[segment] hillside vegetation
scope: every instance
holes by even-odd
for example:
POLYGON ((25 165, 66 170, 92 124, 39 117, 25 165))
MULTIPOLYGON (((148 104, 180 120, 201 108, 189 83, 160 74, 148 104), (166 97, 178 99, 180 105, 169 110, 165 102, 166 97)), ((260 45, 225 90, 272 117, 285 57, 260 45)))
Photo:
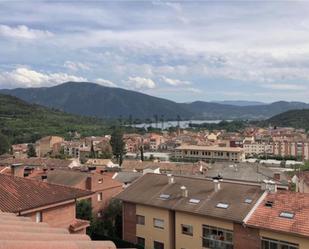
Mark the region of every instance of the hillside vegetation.
POLYGON ((274 116, 266 121, 268 125, 277 126, 284 127, 284 126, 288 127, 301 128, 308 130, 309 130, 309 109, 303 109, 301 110, 291 110, 274 116))
POLYGON ((197 101, 190 103, 178 103, 165 99, 152 96, 134 91, 118 88, 107 87, 92 83, 82 82, 68 82, 52 87, 30 88, 21 88, 6 90, 0 90, 1 93, 8 94, 19 98, 29 102, 75 114, 103 118, 117 118, 150 119, 160 119, 162 118, 170 120, 187 119, 202 119, 215 120, 266 119, 283 112, 293 109, 304 109, 309 108, 308 104, 300 102, 290 102, 280 101, 269 104, 257 103, 255 106, 254 103, 242 102, 240 106, 222 103, 219 104, 211 102, 197 101), (244 107, 245 103, 250 104, 244 107))
POLYGON ((15 97, 0 94, 0 133, 1 133, 8 137, 11 143, 32 142, 43 136, 52 134, 66 137, 70 137, 70 132, 76 131, 83 135, 101 135, 109 131, 108 130, 106 123, 101 120, 95 118, 83 117, 65 113, 60 111, 43 107, 33 104, 29 104, 15 97))

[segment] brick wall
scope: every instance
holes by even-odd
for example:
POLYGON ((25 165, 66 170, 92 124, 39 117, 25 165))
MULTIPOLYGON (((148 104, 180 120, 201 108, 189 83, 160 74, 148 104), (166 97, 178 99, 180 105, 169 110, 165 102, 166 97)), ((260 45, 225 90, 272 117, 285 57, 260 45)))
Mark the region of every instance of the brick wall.
POLYGON ((129 241, 133 243, 136 243, 136 205, 131 203, 123 202, 123 239, 129 241))
MULTIPOLYGON (((75 220, 76 214, 76 210, 75 203, 71 203, 60 206, 47 209, 43 210, 42 211, 42 221, 48 223, 51 227, 64 228, 68 229, 71 223, 75 220)), ((31 218, 31 219, 35 221, 36 219, 36 212, 34 212, 25 215, 23 215, 31 218)))
POLYGON ((244 227, 240 224, 238 224, 234 223, 233 232, 234 230, 234 236, 233 240, 234 244, 234 249, 249 249, 247 248, 254 249, 261 249, 261 243, 259 234, 259 230, 254 228, 244 227))

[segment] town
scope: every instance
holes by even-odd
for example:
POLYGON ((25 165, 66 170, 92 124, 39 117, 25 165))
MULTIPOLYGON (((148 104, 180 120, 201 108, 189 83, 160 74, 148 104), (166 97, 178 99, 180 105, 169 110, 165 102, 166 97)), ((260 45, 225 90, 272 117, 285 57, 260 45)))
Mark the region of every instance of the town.
MULTIPOLYGON (((224 130, 199 130, 178 128, 171 131, 165 130, 141 134, 135 133, 124 133, 118 126, 113 133, 100 136, 81 137, 77 132, 73 140, 67 141, 62 137, 53 135, 44 137, 31 144, 12 144, 10 152, 0 155, 0 176, 1 200, 0 209, 4 218, 3 239, 13 232, 6 230, 14 225, 27 226, 31 220, 35 223, 43 223, 50 227, 42 230, 45 234, 67 229, 72 234, 87 234, 94 240, 103 240, 102 245, 107 246, 104 241, 111 240, 119 247, 150 248, 243 248, 262 248, 273 248, 268 245, 275 245, 279 248, 306 248, 309 244, 308 224, 302 218, 309 214, 309 174, 307 161, 309 157, 309 144, 308 135, 305 130, 285 127, 249 127, 237 132, 228 132, 224 130)), ((87 237, 73 237, 61 235, 62 239, 82 240, 87 237)), ((31 225, 35 233, 42 228, 31 225)), ((27 235, 20 231, 21 238, 27 235)))
POLYGON ((0 249, 309 249, 309 45, 309 1, 208 0, 0 0, 0 249))

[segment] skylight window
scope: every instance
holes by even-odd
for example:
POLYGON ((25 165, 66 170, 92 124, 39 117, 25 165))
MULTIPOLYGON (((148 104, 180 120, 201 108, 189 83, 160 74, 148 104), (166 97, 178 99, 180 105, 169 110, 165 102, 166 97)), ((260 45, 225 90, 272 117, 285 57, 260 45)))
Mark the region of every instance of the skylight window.
POLYGON ((201 201, 199 199, 195 199, 193 198, 189 200, 189 203, 196 204, 197 204, 201 201))
POLYGON ((229 204, 225 203, 219 203, 215 206, 218 208, 220 208, 227 209, 229 206, 229 204))
POLYGON ((294 215, 294 213, 288 212, 281 212, 279 216, 284 218, 293 219, 294 215))
POLYGON ((251 204, 253 200, 250 198, 246 198, 244 202, 248 204, 251 204))
POLYGON ((166 194, 161 194, 160 197, 161 199, 165 199, 163 200, 169 199, 170 195, 166 194))

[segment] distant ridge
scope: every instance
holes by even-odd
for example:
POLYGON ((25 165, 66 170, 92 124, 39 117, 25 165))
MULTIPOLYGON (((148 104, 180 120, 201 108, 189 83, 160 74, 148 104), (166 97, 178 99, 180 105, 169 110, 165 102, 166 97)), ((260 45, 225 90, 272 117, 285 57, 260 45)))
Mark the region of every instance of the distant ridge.
POLYGON ((181 119, 226 119, 266 119, 277 114, 293 109, 304 109, 309 108, 308 104, 300 102, 291 102, 281 101, 268 104, 263 104, 257 101, 258 105, 250 105, 256 103, 251 101, 247 106, 238 106, 245 103, 238 102, 233 105, 229 104, 222 104, 211 102, 196 101, 191 103, 178 103, 165 99, 152 96, 138 92, 119 88, 114 88, 102 86, 94 83, 84 82, 67 82, 53 87, 31 88, 3 89, 0 92, 15 96, 28 102, 59 109, 69 113, 102 118, 126 118, 153 119, 155 115, 159 121, 162 118, 172 120, 177 120, 178 115, 181 119))

